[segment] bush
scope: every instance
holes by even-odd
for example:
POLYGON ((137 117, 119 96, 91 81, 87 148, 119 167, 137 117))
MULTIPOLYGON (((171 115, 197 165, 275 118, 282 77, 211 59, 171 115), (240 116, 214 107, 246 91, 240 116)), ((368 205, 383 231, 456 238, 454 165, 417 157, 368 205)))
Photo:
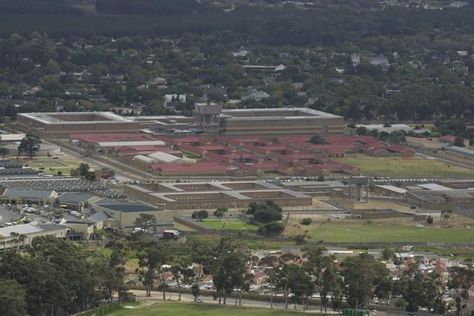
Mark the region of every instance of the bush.
POLYGON ((294 237, 295 242, 297 245, 301 245, 305 243, 306 242, 305 237, 307 237, 303 234, 299 234, 294 237))
POLYGON ((319 135, 315 135, 310 138, 310 142, 314 144, 326 144, 326 142, 324 138, 321 136, 319 135))
POLYGON ((428 216, 426 219, 427 224, 433 224, 433 220, 432 216, 428 216))
POLYGON ((282 209, 272 201, 267 201, 264 203, 250 203, 247 212, 247 214, 253 215, 255 220, 262 223, 268 223, 278 221, 282 219, 282 209))
POLYGON ((274 235, 281 234, 283 231, 285 227, 282 223, 278 222, 270 222, 272 223, 268 223, 260 227, 259 231, 259 234, 267 236, 270 235, 274 235))
POLYGON ((312 223, 312 219, 310 218, 304 218, 301 220, 301 224, 304 225, 310 225, 312 223))

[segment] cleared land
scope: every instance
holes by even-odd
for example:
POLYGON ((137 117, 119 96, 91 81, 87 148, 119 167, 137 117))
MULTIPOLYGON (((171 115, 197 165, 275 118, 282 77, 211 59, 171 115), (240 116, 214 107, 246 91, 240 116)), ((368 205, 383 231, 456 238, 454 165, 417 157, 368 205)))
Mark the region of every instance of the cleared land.
POLYGON ((240 220, 233 220, 235 219, 230 220, 226 219, 227 220, 222 220, 222 224, 219 220, 215 219, 206 219, 201 222, 201 223, 206 226, 212 229, 234 230, 241 231, 255 231, 259 228, 255 225, 248 224, 240 220))
POLYGON ((424 227, 417 227, 416 224, 398 224, 387 222, 349 221, 340 221, 338 222, 325 222, 315 223, 308 226, 299 225, 294 223, 288 225, 285 233, 289 236, 306 232, 310 236, 312 241, 336 242, 349 243, 380 242, 424 242, 471 243, 474 239, 474 229, 470 228, 458 228, 430 227, 423 223, 424 227))
POLYGON ((364 174, 378 176, 388 176, 409 178, 414 177, 468 177, 474 175, 474 170, 450 165, 435 159, 428 159, 417 157, 406 159, 399 157, 372 157, 360 154, 357 154, 335 159, 340 162, 349 164, 360 169, 361 173, 364 174))
POLYGON ((161 302, 153 305, 126 305, 122 306, 117 310, 106 314, 112 316, 126 316, 130 315, 139 316, 155 316, 153 315, 170 316, 184 315, 189 316, 219 316, 223 315, 230 316, 272 316, 295 315, 295 312, 283 311, 278 311, 267 309, 250 308, 240 307, 227 307, 215 305, 203 304, 175 303, 163 303, 161 302))

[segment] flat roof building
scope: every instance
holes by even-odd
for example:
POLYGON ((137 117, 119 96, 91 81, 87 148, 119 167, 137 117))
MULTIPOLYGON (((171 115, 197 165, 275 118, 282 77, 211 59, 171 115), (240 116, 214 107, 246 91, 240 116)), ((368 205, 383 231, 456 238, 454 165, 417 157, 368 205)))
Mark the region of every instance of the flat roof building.
POLYGON ((109 112, 46 112, 42 113, 19 113, 17 116, 17 122, 18 126, 23 128, 30 132, 36 132, 43 136, 65 136, 74 133, 85 133, 98 132, 102 133, 117 132, 138 132, 143 127, 140 123, 125 117, 109 112))
POLYGON ((344 132, 345 126, 343 117, 328 113, 307 108, 266 108, 244 109, 222 109, 214 104, 206 105, 199 104, 194 111, 194 115, 198 130, 205 133, 218 131, 219 133, 229 135, 270 135, 303 134, 340 134, 344 132))
POLYGON ((306 194, 285 188, 263 181, 230 181, 228 182, 203 182, 181 183, 152 183, 141 185, 125 185, 125 191, 128 196, 143 201, 162 209, 171 210, 212 209, 220 207, 239 208, 245 208, 252 202, 264 202, 268 200, 272 200, 279 205, 283 207, 288 206, 312 206, 312 198, 306 194))

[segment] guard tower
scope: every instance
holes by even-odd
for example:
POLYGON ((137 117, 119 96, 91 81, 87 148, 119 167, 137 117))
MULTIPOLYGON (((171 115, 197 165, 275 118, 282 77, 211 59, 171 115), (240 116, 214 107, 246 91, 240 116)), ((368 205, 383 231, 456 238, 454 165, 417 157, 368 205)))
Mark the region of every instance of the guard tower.
POLYGON ((195 103, 194 115, 195 121, 197 125, 198 130, 203 133, 218 134, 221 129, 221 123, 220 118, 222 111, 222 106, 214 103, 195 103))
POLYGON ((349 181, 349 194, 352 201, 357 202, 367 203, 369 198, 369 178, 365 176, 352 176, 349 181))

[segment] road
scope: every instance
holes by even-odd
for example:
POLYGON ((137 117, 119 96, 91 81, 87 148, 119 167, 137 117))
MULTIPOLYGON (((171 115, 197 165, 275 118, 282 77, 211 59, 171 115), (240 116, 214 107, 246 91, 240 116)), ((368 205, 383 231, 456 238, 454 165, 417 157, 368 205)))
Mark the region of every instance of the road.
POLYGON ((429 159, 433 159, 445 162, 445 163, 462 167, 469 169, 474 169, 474 165, 468 164, 463 163, 436 156, 434 156, 423 153, 418 152, 417 155, 424 158, 429 159))
POLYGON ((154 177, 154 175, 147 173, 129 166, 123 164, 114 160, 113 163, 108 164, 92 157, 88 157, 84 156, 78 151, 72 150, 62 145, 61 143, 48 141, 43 139, 42 142, 60 147, 62 152, 77 159, 89 164, 89 165, 98 167, 103 168, 107 168, 113 170, 115 174, 121 177, 127 178, 131 180, 135 180, 142 181, 144 177, 149 179, 154 177), (121 168, 116 167, 116 164, 120 165, 123 167, 121 168), (127 171, 132 168, 134 172, 127 171))

